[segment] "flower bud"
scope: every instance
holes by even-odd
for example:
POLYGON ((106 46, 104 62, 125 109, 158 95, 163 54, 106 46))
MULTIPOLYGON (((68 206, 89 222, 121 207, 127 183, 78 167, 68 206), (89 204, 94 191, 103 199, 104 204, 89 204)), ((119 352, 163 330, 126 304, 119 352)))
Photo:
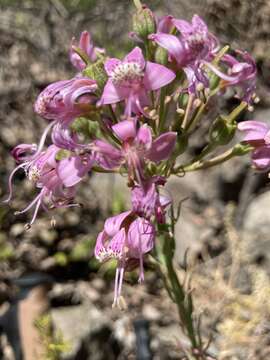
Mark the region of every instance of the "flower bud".
POLYGON ((40 94, 37 99, 34 106, 35 112, 42 117, 49 120, 56 120, 62 122, 68 122, 76 117, 89 112, 94 107, 97 100, 96 92, 97 84, 95 80, 84 77, 76 77, 70 80, 59 81, 51 84, 44 89, 40 94))
POLYGON ((133 31, 140 37, 145 40, 147 40, 148 36, 149 35, 156 32, 156 24, 154 16, 152 12, 148 7, 144 6, 142 6, 133 16, 133 31))
POLYGON ((233 137, 235 133, 237 126, 235 122, 232 123, 227 121, 226 117, 224 117, 220 115, 213 123, 211 127, 209 132, 210 136, 210 143, 217 145, 225 145, 229 143, 233 137))
POLYGON ((96 81, 97 84, 99 89, 102 90, 108 78, 106 72, 104 68, 104 61, 105 60, 101 59, 96 62, 86 67, 83 71, 83 75, 88 77, 96 81))

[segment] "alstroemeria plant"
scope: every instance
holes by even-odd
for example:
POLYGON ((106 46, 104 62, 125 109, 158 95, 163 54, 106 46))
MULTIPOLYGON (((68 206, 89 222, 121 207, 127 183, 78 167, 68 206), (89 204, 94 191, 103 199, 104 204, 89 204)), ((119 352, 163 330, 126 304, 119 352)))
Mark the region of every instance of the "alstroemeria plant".
POLYGON ((231 52, 228 45, 222 48, 218 40, 209 30, 206 24, 198 15, 194 15, 190 22, 170 15, 158 18, 146 7, 136 0, 137 11, 134 17, 134 27, 131 39, 137 42, 132 49, 122 60, 112 57, 103 49, 95 46, 89 33, 84 30, 78 43, 73 39, 69 54, 71 62, 79 72, 72 79, 59 81, 48 86, 38 97, 34 107, 36 113, 49 122, 38 144, 21 144, 14 148, 11 153, 18 165, 9 177, 9 202, 12 197, 12 180, 18 169, 23 169, 28 179, 37 188, 38 193, 32 202, 17 214, 33 209, 33 216, 27 228, 31 227, 41 209, 49 213, 55 208, 74 206, 75 189, 91 170, 101 176, 105 172, 117 173, 126 178, 131 198, 131 209, 107 219, 103 229, 98 235, 94 255, 102 263, 114 259, 117 263, 113 304, 121 308, 124 304, 122 289, 125 272, 135 268, 139 268, 139 282, 144 280, 144 260, 147 255, 153 264, 163 275, 167 290, 177 307, 182 325, 190 341, 190 352, 196 359, 205 359, 209 356, 200 338, 194 318, 191 297, 191 292, 180 283, 174 268, 173 259, 175 243, 174 225, 177 220, 173 200, 166 193, 166 183, 170 176, 184 175, 188 172, 215 166, 236 156, 252 151, 252 162, 257 169, 266 171, 270 169, 270 146, 269 125, 256 121, 239 122, 238 129, 244 133, 243 142, 229 147, 237 128, 237 119, 240 113, 258 100, 255 93, 256 67, 254 60, 248 53, 239 50, 231 52), (188 141, 200 127, 204 117, 204 128, 209 125, 208 143, 197 157, 181 157, 184 152, 188 153, 188 141), (218 100, 228 88, 233 89, 232 95, 241 100, 231 113, 220 112, 218 100), (95 123, 90 136, 83 136, 77 125, 82 121, 95 123), (51 146, 44 146, 51 139, 51 146), (214 119, 211 114, 219 114, 214 119), (227 146, 225 151, 219 146, 227 146))

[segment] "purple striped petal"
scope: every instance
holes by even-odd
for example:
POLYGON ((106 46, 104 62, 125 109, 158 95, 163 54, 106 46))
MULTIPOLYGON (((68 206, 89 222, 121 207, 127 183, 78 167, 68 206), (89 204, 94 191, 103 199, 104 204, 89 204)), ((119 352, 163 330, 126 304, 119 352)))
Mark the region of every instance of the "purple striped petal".
POLYGON ((260 170, 269 170, 270 168, 270 147, 268 147, 264 146, 266 147, 262 147, 255 149, 252 153, 252 161, 255 167, 260 170))
POLYGON ((124 220, 131 214, 131 211, 128 211, 124 212, 115 216, 111 217, 106 220, 104 225, 104 229, 109 236, 115 236, 120 229, 123 224, 124 220))
POLYGON ((265 123, 257 121, 251 121, 245 121, 238 124, 238 130, 246 132, 243 141, 252 142, 250 143, 257 142, 264 142, 264 139, 268 132, 269 128, 269 126, 265 123))

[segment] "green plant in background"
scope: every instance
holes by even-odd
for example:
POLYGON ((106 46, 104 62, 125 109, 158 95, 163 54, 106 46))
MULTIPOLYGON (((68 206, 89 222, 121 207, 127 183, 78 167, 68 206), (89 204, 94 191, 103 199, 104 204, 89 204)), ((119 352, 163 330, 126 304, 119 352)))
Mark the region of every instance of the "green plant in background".
MULTIPOLYGON (((44 347, 45 351, 44 355, 43 360, 58 360, 62 359, 62 355, 69 350, 70 346, 67 342, 64 341, 62 334, 58 331, 56 334, 53 332, 51 316, 48 314, 44 314, 36 320, 34 325, 37 329, 40 336, 40 339, 44 347)), ((41 360, 43 359, 38 359, 41 360)))

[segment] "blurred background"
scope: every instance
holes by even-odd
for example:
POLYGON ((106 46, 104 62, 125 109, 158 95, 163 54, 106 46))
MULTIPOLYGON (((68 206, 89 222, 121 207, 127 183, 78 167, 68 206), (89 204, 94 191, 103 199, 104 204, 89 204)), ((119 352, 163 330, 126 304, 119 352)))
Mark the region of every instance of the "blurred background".
MULTIPOLYGON (((27 359, 53 359, 85 360, 136 359, 136 340, 134 327, 149 327, 150 352, 148 359, 181 359, 181 347, 186 345, 175 315, 175 310, 164 290, 158 275, 152 272, 150 264, 146 264, 146 283, 138 286, 136 274, 128 274, 123 293, 129 308, 124 313, 111 308, 113 290, 114 264, 100 267, 92 257, 95 240, 107 216, 125 210, 129 196, 122 179, 106 175, 97 177, 92 175, 81 184, 77 199, 84 207, 55 211, 56 226, 52 229, 48 215, 41 212, 34 226, 26 232, 23 225, 29 220, 30 213, 15 217, 13 212, 24 207, 33 196, 33 188, 21 172, 17 174, 14 183, 14 199, 10 207, 0 206, 0 334, 0 360, 20 359, 20 343, 27 359), (36 346, 37 356, 31 357, 29 349, 36 346), (11 351, 10 342, 16 351, 11 351)), ((217 169, 187 175, 183 178, 172 179, 168 187, 176 203, 186 197, 177 229, 178 242, 175 260, 181 277, 185 250, 189 249, 189 265, 193 275, 194 295, 198 312, 202 314, 202 331, 205 339, 214 334, 210 349, 220 359, 270 359, 270 209, 269 179, 266 174, 256 174, 251 170, 248 157, 233 160, 217 169)), ((38 140, 47 123, 33 113, 33 104, 39 92, 52 82, 73 77, 75 72, 68 60, 68 51, 72 36, 79 38, 81 30, 91 31, 96 45, 106 48, 109 55, 121 56, 134 45, 128 37, 131 26, 133 4, 131 0, 0 0, 0 196, 3 200, 7 193, 7 178, 15 165, 9 151, 19 143, 32 143, 38 140)), ((222 43, 250 51, 258 65, 258 95, 261 100, 255 111, 245 115, 244 119, 255 119, 270 122, 270 4, 268 0, 200 0, 148 0, 147 5, 159 15, 169 14, 189 20, 197 12, 208 24, 211 31, 217 35, 222 43)), ((201 150, 207 141, 203 129, 191 140, 190 151, 195 153, 201 150)), ((234 104, 228 101, 228 108, 234 104)))

